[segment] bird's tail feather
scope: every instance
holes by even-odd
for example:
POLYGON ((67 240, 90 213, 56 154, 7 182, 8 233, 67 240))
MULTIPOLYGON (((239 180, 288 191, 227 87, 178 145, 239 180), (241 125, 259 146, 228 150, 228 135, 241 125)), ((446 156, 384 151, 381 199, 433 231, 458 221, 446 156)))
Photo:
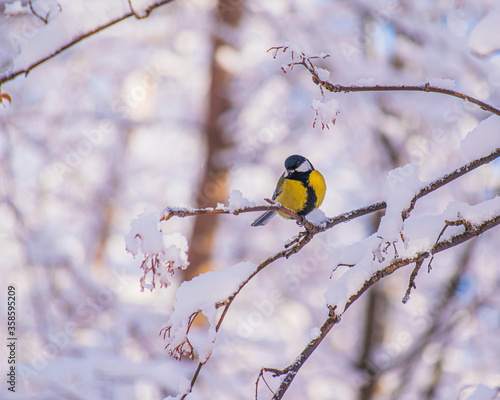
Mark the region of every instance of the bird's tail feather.
POLYGON ((263 226, 267 224, 271 218, 275 216, 277 212, 273 211, 267 211, 258 217, 251 225, 252 226, 263 226))

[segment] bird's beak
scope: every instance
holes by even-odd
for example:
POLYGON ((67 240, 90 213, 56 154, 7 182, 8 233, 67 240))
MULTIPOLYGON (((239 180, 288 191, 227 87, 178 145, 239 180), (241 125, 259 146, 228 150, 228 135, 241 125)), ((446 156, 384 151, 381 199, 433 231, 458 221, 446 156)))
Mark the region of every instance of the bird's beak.
POLYGON ((284 175, 286 177, 287 177, 294 171, 291 169, 286 169, 284 175))

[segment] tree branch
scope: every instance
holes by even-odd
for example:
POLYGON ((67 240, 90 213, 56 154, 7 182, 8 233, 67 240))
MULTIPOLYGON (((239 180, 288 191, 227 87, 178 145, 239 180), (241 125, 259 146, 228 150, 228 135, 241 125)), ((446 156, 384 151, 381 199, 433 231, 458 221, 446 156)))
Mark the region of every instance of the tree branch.
POLYGON ((426 186, 422 188, 412 200, 409 208, 403 211, 402 215, 404 219, 408 218, 409 214, 413 209, 417 200, 458 178, 475 169, 482 165, 486 164, 492 161, 500 156, 500 147, 488 155, 472 161, 434 181, 430 183, 426 186))
POLYGON ((451 89, 441 88, 430 85, 430 83, 426 83, 421 85, 389 85, 385 86, 381 85, 369 86, 346 86, 338 84, 333 84, 327 81, 322 81, 313 77, 313 81, 327 90, 335 93, 342 92, 344 93, 355 92, 386 91, 417 91, 439 93, 459 98, 465 101, 468 101, 479 106, 484 110, 500 116, 500 109, 499 109, 471 96, 465 94, 451 89))
MULTIPOLYGON (((336 225, 386 208, 387 204, 383 201, 374 204, 341 214, 328 220, 325 224, 317 227, 292 211, 266 198, 270 204, 232 209, 227 207, 194 209, 190 208, 166 208, 160 221, 167 221, 174 216, 181 217, 216 214, 237 214, 250 212, 273 211, 284 213, 304 225, 306 231, 302 232, 297 240, 283 250, 268 258, 259 265, 253 274, 248 277, 228 300, 216 327, 216 331, 218 331, 232 302, 242 289, 254 276, 268 265, 281 258, 287 258, 298 252, 311 241, 314 236, 331 228, 336 225)), ((477 236, 500 223, 500 215, 475 228, 470 223, 464 233, 457 235, 446 241, 439 241, 442 235, 438 237, 434 246, 429 251, 420 253, 411 258, 398 259, 371 277, 356 294, 351 297, 345 307, 344 311, 371 286, 379 280, 404 266, 414 263, 419 267, 414 269, 415 276, 424 259, 437 253, 457 245, 477 236)), ((286 375, 277 391, 272 399, 281 399, 293 380, 296 374, 307 359, 326 336, 333 326, 340 321, 340 315, 335 314, 335 310, 330 310, 330 315, 321 328, 321 334, 316 338, 312 340, 293 364, 283 370, 275 370, 281 373, 276 375, 286 375)), ((490 155, 477 159, 430 183, 421 189, 411 201, 411 206, 402 213, 407 218, 414 207, 418 199, 445 185, 476 168, 489 162, 500 156, 500 149, 496 149, 490 155)), ((199 364, 193 376, 190 387, 180 399, 185 399, 192 389, 205 362, 199 364)), ((412 285, 414 278, 410 280, 409 290, 412 285)), ((461 220, 460 225, 467 225, 461 220)), ((454 223, 447 222, 447 226, 454 223)))
MULTIPOLYGON (((458 234, 447 240, 441 241, 434 245, 432 249, 416 254, 414 257, 402 259, 396 259, 386 267, 378 271, 369 279, 364 284, 357 293, 351 296, 345 307, 344 312, 365 292, 374 284, 384 277, 391 274, 400 268, 410 264, 422 262, 426 258, 435 254, 453 247, 476 237, 490 229, 500 224, 500 215, 497 215, 477 226, 466 230, 462 233, 458 234)), ((297 358, 295 362, 285 369, 287 372, 273 398, 273 400, 280 400, 289 387, 294 378, 311 353, 310 349, 315 349, 334 325, 340 321, 340 315, 335 314, 334 310, 330 309, 330 314, 322 327, 321 335, 311 341, 305 348, 297 358)))
MULTIPOLYGON (((500 116, 500 109, 492 106, 476 98, 454 90, 433 86, 429 83, 425 83, 421 85, 388 85, 358 86, 354 85, 348 86, 337 84, 333 84, 325 80, 321 80, 318 74, 318 71, 311 61, 313 59, 330 57, 329 55, 313 56, 308 56, 304 53, 297 54, 291 53, 292 61, 288 64, 288 68, 292 69, 296 65, 301 65, 309 71, 315 84, 319 85, 323 94, 323 88, 331 92, 336 93, 342 92, 345 93, 355 92, 404 91, 413 91, 430 92, 448 95, 470 102, 478 106, 487 111, 500 116)), ((286 52, 289 47, 278 46, 268 49, 274 51, 273 57, 276 58, 279 51, 286 52)), ((282 68, 285 73, 285 69, 282 68)))
POLYGON ((30 71, 47 61, 53 58, 64 51, 87 38, 108 28, 130 17, 134 16, 139 19, 145 18, 149 16, 153 10, 161 6, 171 2, 174 0, 160 0, 155 2, 146 8, 144 16, 139 16, 132 10, 128 13, 114 19, 89 31, 78 36, 65 45, 61 47, 51 54, 35 62, 26 68, 24 69, 11 72, 0 78, 0 85, 6 82, 14 79, 18 76, 24 74, 27 76, 30 71))

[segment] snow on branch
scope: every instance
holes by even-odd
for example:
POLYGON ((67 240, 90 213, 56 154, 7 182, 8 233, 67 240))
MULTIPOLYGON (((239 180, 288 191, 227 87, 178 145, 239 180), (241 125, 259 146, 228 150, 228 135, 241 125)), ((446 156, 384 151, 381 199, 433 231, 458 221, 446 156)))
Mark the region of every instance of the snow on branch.
POLYGON ((159 229, 159 214, 154 211, 146 210, 131 222, 131 229, 125 239, 127 251, 131 253, 134 257, 142 252, 143 260, 141 266, 143 270, 143 276, 140 280, 141 292, 146 288, 152 291, 155 287, 158 280, 161 287, 167 287, 171 284, 170 277, 174 275, 176 269, 185 269, 189 264, 187 260, 187 253, 188 247, 186 238, 179 233, 174 233, 167 235, 163 235, 159 229))
POLYGON ((268 199, 264 200, 270 204, 268 205, 256 205, 254 203, 243 197, 240 191, 236 190, 230 194, 228 207, 221 203, 219 203, 216 208, 211 207, 195 209, 190 207, 167 207, 164 211, 160 221, 166 221, 175 216, 183 218, 184 217, 200 215, 219 214, 230 214, 237 215, 241 213, 264 211, 277 211, 283 213, 296 220, 298 224, 303 225, 308 229, 313 230, 314 226, 311 222, 288 209, 284 207, 278 202, 268 199))
MULTIPOLYGON (((173 1, 174 0, 156 0, 142 9, 140 14, 135 10, 130 2, 128 3, 129 9, 118 15, 107 20, 104 20, 109 10, 102 12, 98 22, 92 27, 74 35, 71 39, 66 42, 62 42, 58 48, 45 50, 47 47, 46 43, 42 43, 43 35, 37 35, 37 41, 32 40, 22 39, 24 44, 21 48, 21 55, 15 60, 15 64, 13 70, 6 73, 0 73, 0 85, 17 77, 23 74, 27 76, 30 71, 87 38, 96 34, 112 26, 133 16, 138 19, 146 18, 157 8, 173 1), (39 57, 34 57, 33 54, 39 54, 39 57)), ((76 3, 66 3, 63 11, 59 5, 60 12, 57 19, 53 18, 49 21, 48 19, 50 12, 44 17, 39 14, 34 10, 30 0, 29 4, 34 15, 45 23, 44 27, 38 28, 40 32, 46 31, 49 38, 65 38, 64 34, 68 28, 63 21, 59 21, 60 13, 73 11, 77 16, 81 16, 85 10, 80 9, 81 5, 76 3)), ((96 16, 97 11, 89 12, 89 16, 96 16)))
MULTIPOLYGON (((199 364, 189 385, 179 398, 184 399, 192 390, 200 371, 211 355, 218 331, 232 302, 243 288, 255 275, 279 258, 288 258, 303 249, 316 235, 337 225, 380 210, 387 209, 376 233, 353 245, 345 248, 332 263, 345 267, 342 276, 332 283, 325 294, 328 316, 318 333, 291 365, 283 369, 263 368, 256 385, 266 372, 280 378, 280 385, 272 399, 281 399, 299 370, 347 309, 370 287, 384 277, 403 267, 414 264, 403 301, 408 301, 421 267, 429 259, 428 271, 435 255, 478 236, 500 224, 500 196, 473 206, 461 203, 450 203, 445 211, 438 215, 414 216, 412 212, 418 200, 479 167, 500 157, 499 121, 492 116, 479 124, 462 142, 462 149, 468 163, 430 182, 421 182, 415 167, 396 169, 388 173, 388 190, 386 200, 330 218, 303 218, 273 201, 266 198, 268 205, 258 205, 244 198, 239 191, 232 192, 227 206, 223 204, 207 208, 167 207, 161 215, 144 215, 140 219, 148 222, 132 222, 132 229, 127 239, 127 247, 135 256, 141 251, 145 257, 142 266, 145 272, 142 283, 149 272, 154 278, 159 270, 163 287, 169 284, 165 277, 174 272, 176 267, 187 267, 187 260, 182 259, 181 244, 167 246, 158 228, 161 221, 167 221, 174 217, 185 217, 198 215, 227 214, 237 215, 248 212, 277 211, 288 215, 304 228, 297 237, 287 243, 284 248, 257 265, 243 262, 225 270, 207 273, 182 284, 178 289, 172 315, 161 331, 166 339, 169 354, 175 358, 194 357, 194 349, 188 336, 194 318, 201 313, 207 317, 209 325, 204 344, 198 350, 199 364), (223 311, 217 320, 217 310, 222 307, 223 311)), ((276 56, 280 50, 292 52, 291 61, 283 67, 284 71, 292 70, 295 65, 303 65, 313 76, 313 80, 328 91, 335 86, 326 81, 328 73, 313 66, 311 59, 326 58, 325 54, 307 55, 297 47, 274 48, 276 56)), ((349 86, 349 90, 340 89, 331 91, 402 90, 421 90, 442 93, 462 98, 500 115, 500 110, 447 88, 438 88, 427 84, 421 87, 402 86, 394 87, 361 87, 349 86)), ((329 108, 323 100, 317 116, 335 118, 327 113, 337 108, 333 105, 329 108)), ((333 123, 333 119, 325 122, 333 123)))
POLYGON ((167 341, 166 348, 171 356, 177 359, 184 357, 193 358, 193 347, 188 337, 189 330, 196 315, 201 312, 208 320, 209 324, 208 333, 204 344, 199 348, 199 358, 201 363, 205 363, 211 355, 216 338, 217 326, 217 308, 227 304, 230 300, 239 290, 243 283, 247 281, 255 272, 258 266, 250 262, 242 262, 224 270, 207 272, 181 284, 176 293, 176 298, 174 302, 174 310, 168 321, 160 330, 167 341))
MULTIPOLYGON (((348 86, 332 83, 327 80, 330 74, 326 69, 318 68, 314 65, 313 60, 320 59, 324 59, 331 56, 324 53, 309 55, 301 51, 297 44, 287 43, 283 46, 271 47, 268 51, 273 51, 273 57, 276 58, 281 53, 290 53, 291 57, 286 64, 281 67, 283 72, 292 71, 295 66, 302 66, 307 69, 312 76, 313 82, 319 86, 322 95, 324 98, 324 89, 333 93, 339 93, 381 91, 417 91, 439 93, 459 98, 477 105, 483 109, 499 116, 500 116, 500 109, 493 106, 478 99, 455 90, 449 87, 449 82, 435 79, 430 82, 426 82, 420 85, 352 85, 348 86)), ((316 108, 316 119, 320 118, 321 122, 327 124, 333 110, 328 108, 328 113, 322 115, 316 108)), ((335 118, 329 122, 335 124, 335 118)), ((334 111, 338 114, 337 110, 334 111)))
MULTIPOLYGON (((332 283, 325 294, 325 298, 329 311, 328 317, 323 324, 317 337, 311 340, 294 362, 282 370, 274 368, 262 368, 256 383, 258 385, 265 372, 270 372, 273 377, 280 377, 280 385, 273 395, 273 400, 281 399, 287 390, 299 370, 332 328, 339 322, 342 315, 367 289, 384 277, 405 266, 415 264, 409 279, 409 284, 402 302, 408 302, 412 290, 416 287, 415 280, 424 261, 429 258, 428 270, 434 255, 474 238, 494 227, 500 225, 500 196, 473 206, 463 203, 452 202, 442 214, 434 216, 412 217, 411 212, 419 199, 473 170, 500 157, 500 146, 492 151, 490 146, 498 144, 498 139, 488 139, 484 145, 479 138, 498 132, 498 120, 489 118, 481 123, 463 139, 462 146, 467 159, 471 160, 470 153, 480 157, 472 160, 467 164, 429 183, 421 183, 417 176, 415 168, 413 173, 398 174, 398 168, 387 175, 390 183, 387 200, 352 212, 363 215, 371 209, 388 208, 376 233, 356 244, 346 247, 338 257, 336 264, 349 267, 339 279, 332 283)), ((350 217, 351 213, 345 213, 328 221, 319 231, 327 230, 350 217)))
MULTIPOLYGON (((363 282, 357 290, 347 299, 344 309, 341 313, 337 313, 336 306, 329 306, 329 315, 321 327, 319 335, 310 342, 292 364, 281 370, 270 368, 263 368, 261 374, 266 371, 272 372, 274 377, 281 376, 281 382, 279 387, 274 394, 272 399, 277 400, 281 399, 291 384, 297 373, 304 364, 307 359, 322 341, 333 327, 341 321, 341 314, 372 286, 381 279, 391 274, 398 269, 414 263, 421 263, 427 258, 432 255, 451 248, 465 242, 478 236, 492 228, 500 225, 500 198, 496 197, 493 205, 486 202, 476 206, 478 210, 482 210, 479 215, 486 209, 490 210, 495 209, 498 213, 494 216, 469 229, 445 239, 441 240, 430 248, 412 255, 407 258, 394 258, 381 269, 377 270, 370 278, 363 282)), ((325 297, 334 296, 332 287, 340 288, 344 284, 348 284, 344 280, 341 284, 338 280, 333 286, 330 287, 325 297)), ((356 269, 360 266, 356 264, 356 269)), ((362 283, 359 279, 357 283, 362 283)), ((355 270, 351 269, 347 272, 355 270)))

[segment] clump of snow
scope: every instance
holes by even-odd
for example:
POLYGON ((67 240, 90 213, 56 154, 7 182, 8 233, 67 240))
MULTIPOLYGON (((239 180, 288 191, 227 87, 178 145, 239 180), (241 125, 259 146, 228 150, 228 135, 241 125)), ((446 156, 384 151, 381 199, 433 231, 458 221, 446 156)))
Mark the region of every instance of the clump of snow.
MULTIPOLYGON (((330 285, 325 293, 325 298, 326 304, 336 309, 336 313, 340 315, 345 309, 345 307, 352 295, 356 294, 364 284, 377 270, 379 265, 373 262, 373 256, 367 252, 365 247, 363 254, 363 258, 353 267, 345 271, 343 275, 336 281, 330 285)), ((374 234, 371 238, 373 243, 376 243, 376 237, 374 234)))
POLYGON ((199 356, 200 362, 204 362, 210 357, 216 338, 216 322, 217 306, 227 301, 256 270, 256 264, 247 261, 235 265, 223 270, 207 272, 181 284, 176 293, 176 298, 173 304, 174 310, 168 321, 162 328, 165 333, 169 354, 175 358, 193 357, 193 350, 188 338, 188 332, 194 316, 199 312, 203 313, 207 318, 209 322, 208 334, 204 343, 199 350, 199 356))
MULTIPOLYGON (((421 216, 423 217, 410 218, 405 221, 402 234, 405 239, 404 249, 400 249, 400 257, 404 257, 408 255, 413 255, 428 250, 433 247, 441 231, 445 225, 444 217, 440 216, 421 216)), ((446 235, 440 238, 445 239, 446 235)))
POLYGON ((439 78, 435 77, 427 79, 426 83, 429 83, 431 86, 444 89, 448 89, 450 90, 454 89, 456 85, 456 81, 452 79, 439 78))
POLYGON ((468 133, 461 143, 461 150, 468 161, 472 161, 475 159, 480 158, 489 154, 499 147, 500 149, 500 117, 493 115, 479 122, 478 126, 468 133))
POLYGON ((476 389, 466 400, 491 400, 496 398, 499 393, 499 389, 497 388, 491 388, 483 384, 479 384, 476 389))
POLYGON ((290 55, 291 60, 297 60, 297 59, 301 60, 303 57, 304 53, 298 44, 293 42, 285 42, 284 47, 286 48, 290 55))
POLYGON ((229 202, 229 208, 230 212, 232 212, 238 209, 240 209, 248 207, 254 207, 256 203, 245 198, 239 190, 234 190, 230 193, 229 202))
POLYGON ((500 10, 492 10, 486 14, 484 18, 474 27, 469 36, 469 44, 475 51, 481 54, 488 54, 497 50, 500 46, 500 36, 493 32, 497 32, 500 21, 500 10))
POLYGON ((416 166, 410 167, 406 166, 392 170, 388 173, 388 191, 386 200, 387 206, 385 215, 382 218, 377 234, 386 240, 392 242, 397 241, 400 237, 403 225, 402 212, 410 206, 411 201, 420 190, 422 183, 419 178, 416 166))
POLYGON ((451 202, 443 213, 443 217, 447 220, 451 221, 463 219, 474 226, 478 226, 490 219, 499 215, 500 215, 500 195, 494 198, 472 206, 466 203, 455 202, 451 202))
POLYGON ((29 5, 22 5, 22 1, 18 0, 17 0, 10 3, 6 3, 5 5, 4 14, 8 17, 9 17, 20 14, 31 14, 31 11, 29 5))
POLYGON ((330 71, 327 70, 322 68, 315 68, 315 72, 317 73, 318 77, 321 81, 327 81, 330 75, 330 71))
MULTIPOLYGON (((336 308, 338 314, 343 312, 350 298, 360 290, 367 280, 395 259, 400 257, 409 247, 412 237, 406 237, 404 246, 399 245, 403 240, 405 223, 401 213, 408 208, 413 198, 419 191, 422 185, 415 168, 397 168, 388 174, 388 186, 386 214, 382 218, 377 232, 360 242, 347 247, 341 252, 337 260, 337 265, 347 265, 353 267, 346 270, 338 279, 330 285, 325 294, 326 305, 336 308)), ((407 234, 415 234, 411 226, 407 234)), ((425 236, 424 232, 418 231, 419 236, 425 236)))
POLYGON ((321 329, 318 327, 314 327, 313 329, 312 327, 309 333, 310 340, 311 340, 320 336, 321 334, 321 329))
POLYGON ((131 222, 131 231, 125 236, 126 250, 135 256, 138 256, 139 251, 145 254, 160 253, 163 247, 162 235, 159 229, 159 214, 154 210, 150 208, 146 208, 143 213, 131 222))
POLYGON ((191 390, 191 380, 190 380, 186 378, 182 378, 179 383, 178 388, 179 393, 178 395, 174 397, 172 396, 168 396, 163 399, 164 400, 179 400, 186 394, 191 390))
POLYGON ((313 125, 314 128, 317 122, 321 123, 322 129, 327 128, 329 129, 329 124, 335 125, 337 117, 339 113, 339 103, 333 98, 326 102, 316 99, 313 100, 311 105, 316 115, 313 125))
POLYGON ((305 216, 306 220, 313 224, 313 225, 318 226, 320 227, 325 225, 329 220, 329 219, 322 210, 318 209, 316 209, 309 213, 305 216))
POLYGON ((226 207, 223 203, 218 203, 216 207, 217 210, 224 210, 233 213, 238 210, 240 210, 249 207, 254 207, 256 204, 243 196, 239 190, 234 190, 230 193, 229 200, 229 206, 226 207))
POLYGON ((174 273, 176 269, 185 269, 189 264, 187 259, 188 243, 186 238, 178 232, 165 235, 159 230, 159 213, 153 209, 146 208, 144 212, 131 222, 131 231, 125 236, 126 250, 135 256, 142 252, 143 257, 143 261, 141 265, 144 274, 140 281, 141 287, 141 292, 145 289, 153 290, 156 286, 157 279, 162 287, 166 287, 170 285, 170 278, 174 273))

